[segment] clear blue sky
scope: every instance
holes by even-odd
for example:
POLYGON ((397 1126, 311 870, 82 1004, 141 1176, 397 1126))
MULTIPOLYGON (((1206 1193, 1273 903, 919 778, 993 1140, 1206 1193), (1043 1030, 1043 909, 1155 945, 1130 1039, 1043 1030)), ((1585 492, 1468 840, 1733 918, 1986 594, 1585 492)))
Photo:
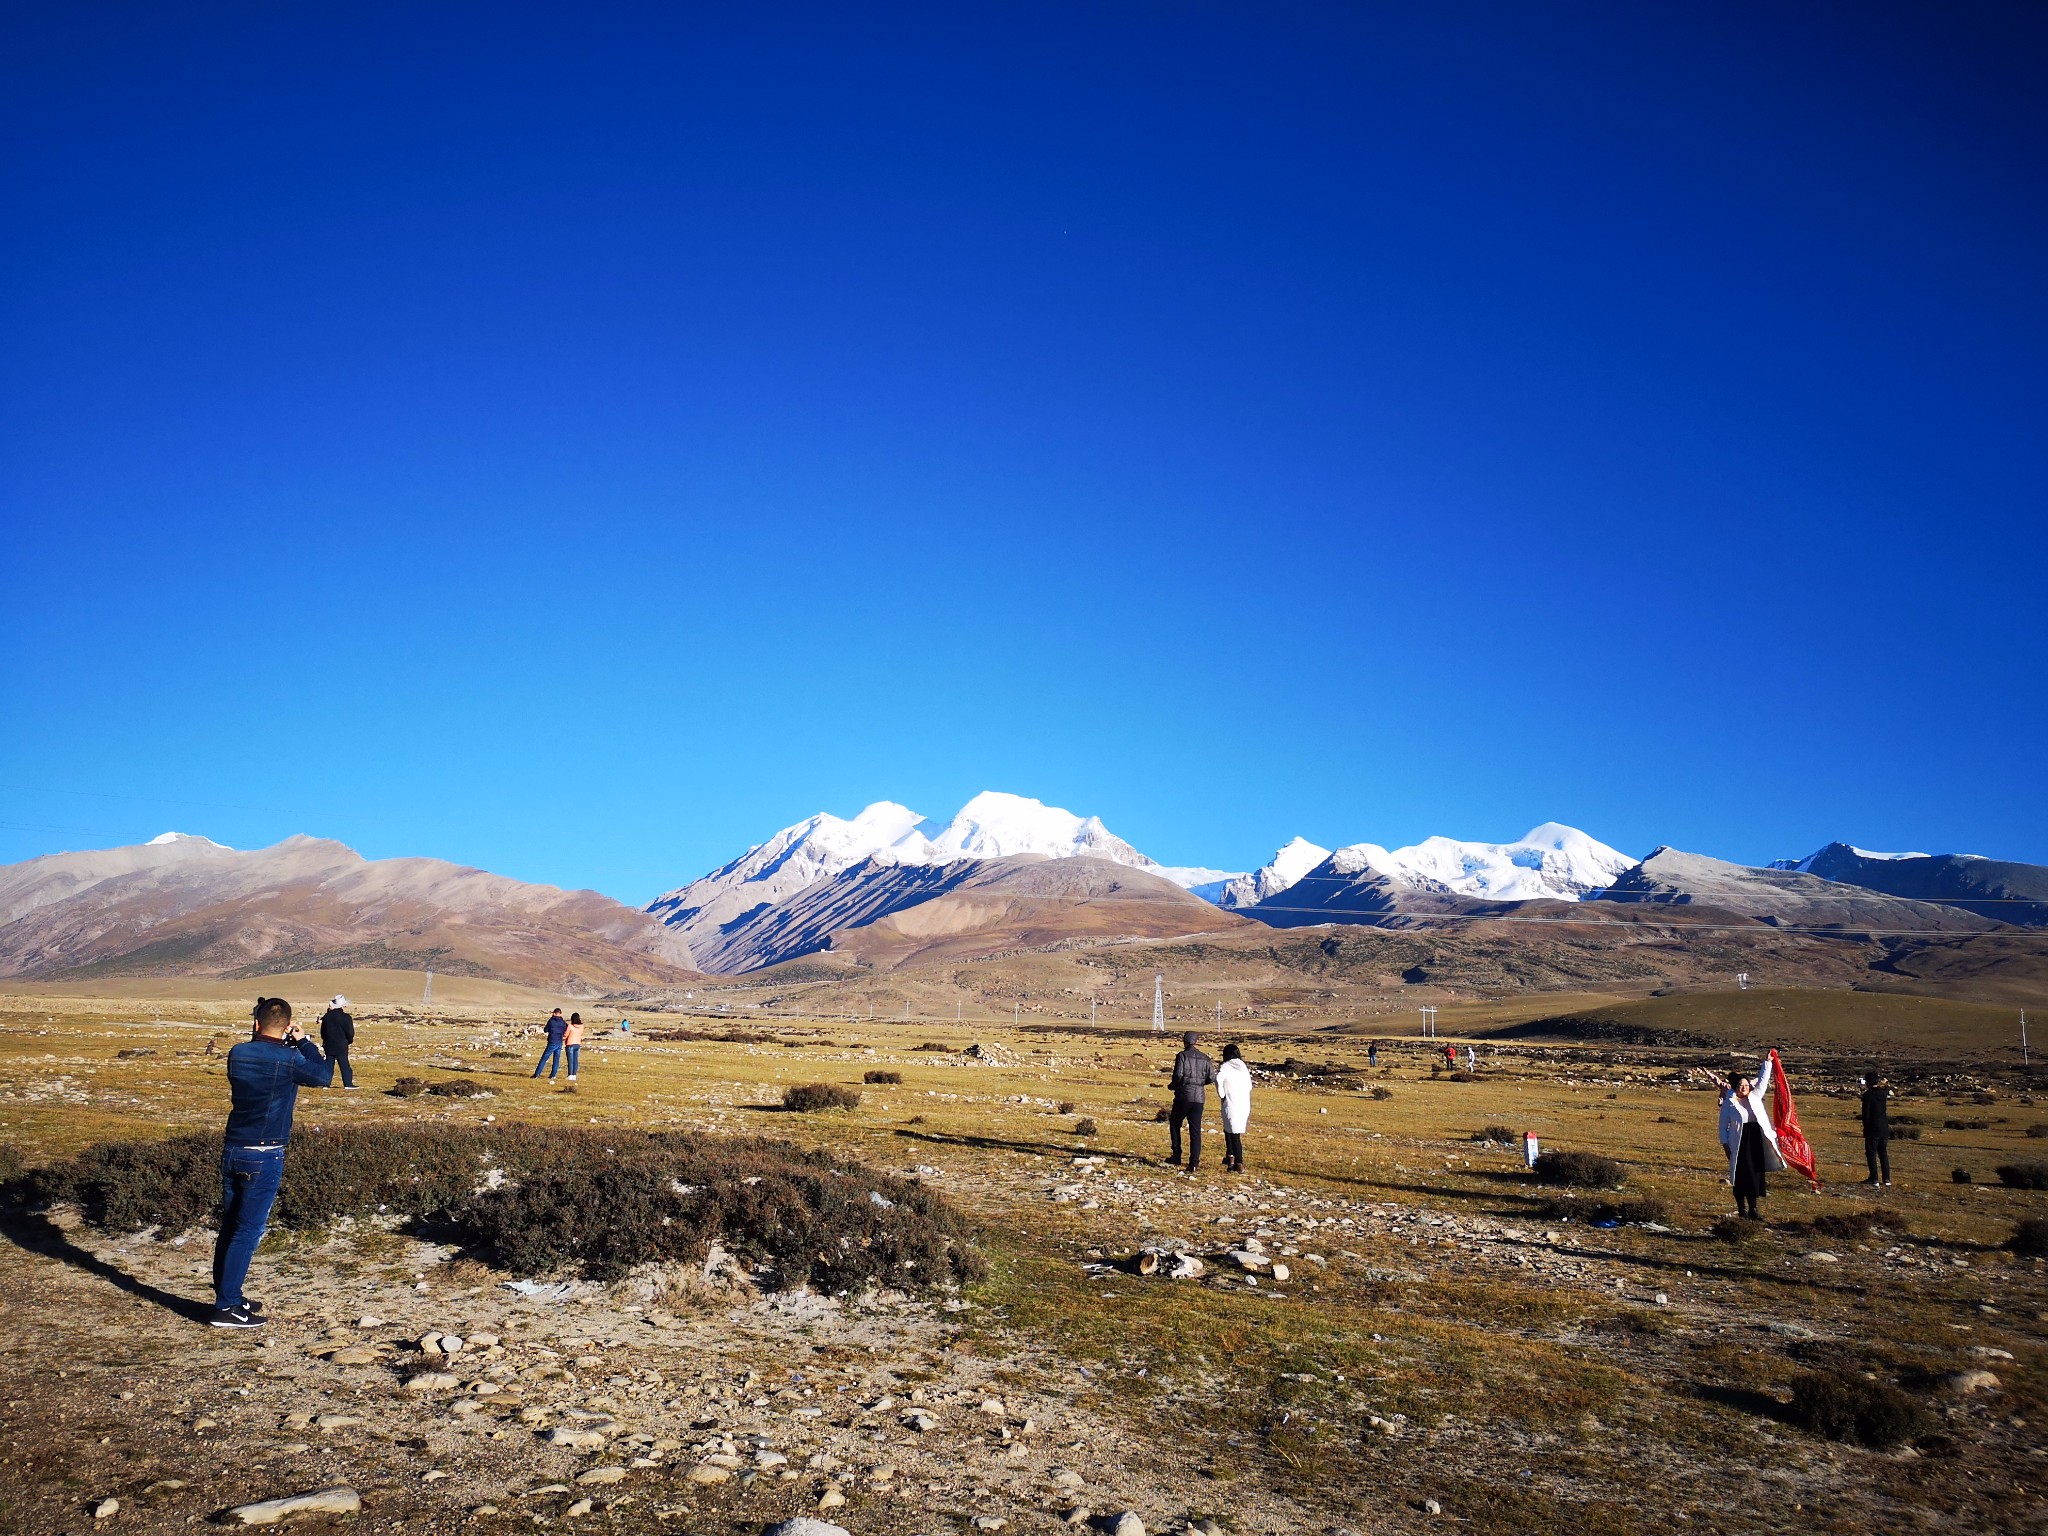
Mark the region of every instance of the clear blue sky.
POLYGON ((0 499, 7 615, 0 692, 0 859, 190 829, 245 847, 307 829, 378 855, 426 853, 642 902, 802 815, 891 797, 940 816, 988 786, 1091 812, 1161 860, 1249 867, 1296 832, 1326 843, 1510 836, 1555 817, 1638 854, 1660 842, 1756 862, 1828 841, 2048 859, 2048 426, 2048 13, 2034 5, 825 6, 382 6, 11 6, 0 39, 0 499))

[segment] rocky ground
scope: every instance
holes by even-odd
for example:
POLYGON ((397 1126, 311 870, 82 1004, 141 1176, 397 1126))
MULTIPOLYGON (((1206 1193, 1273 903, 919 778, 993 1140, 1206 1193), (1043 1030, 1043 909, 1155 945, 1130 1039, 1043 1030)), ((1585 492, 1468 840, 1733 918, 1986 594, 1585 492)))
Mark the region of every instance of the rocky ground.
MULTIPOLYGON (((1929 1066, 1910 1101, 1967 1128, 1898 1146, 1900 1187, 1881 1201, 1850 1188, 1774 1192, 1766 1232, 1738 1245, 1709 1229, 1726 1196, 1699 1141, 1713 1104, 1696 1068, 1650 1051, 1494 1052, 1476 1084, 1432 1081, 1416 1051, 1342 1088, 1265 1072, 1253 1174, 1189 1176, 1160 1164, 1153 1062, 1085 1041, 1012 1038, 976 1057, 917 1052, 918 1041, 610 1042, 573 1098, 528 1083, 518 1062, 492 1067, 501 1028, 441 1024, 406 1065, 443 1058, 494 1085, 491 1099, 431 1104, 373 1093, 313 1097, 310 1117, 500 1116, 757 1130, 778 1080, 857 1081, 876 1062, 906 1074, 848 1116, 782 1118, 771 1126, 932 1183, 981 1222, 992 1273, 963 1292, 925 1299, 761 1294, 733 1264, 640 1274, 613 1287, 547 1276, 527 1295, 475 1260, 369 1224, 271 1241, 253 1277, 276 1321, 258 1336, 200 1327, 210 1236, 107 1238, 61 1211, 17 1224, 0 1255, 0 1296, 15 1324, 0 1334, 0 1530, 182 1531, 251 1501, 346 1485, 360 1496, 358 1514, 298 1516, 301 1526, 426 1531, 749 1532, 803 1514, 864 1534, 1086 1528, 1292 1533, 1354 1531, 2039 1529, 2048 1449, 2039 1432, 2048 1276, 1998 1243, 2044 1196, 1946 1181, 1946 1166, 2024 1152, 2034 1114, 2009 1088, 1929 1066), (1546 1214, 1514 1151, 1470 1138, 1495 1120, 1629 1158, 1631 1190, 1668 1201, 1667 1220, 1606 1229, 1546 1214), (1866 1451, 1788 1423, 1787 1381, 1814 1368, 1865 1370, 1905 1384, 1938 1426, 1914 1445, 1866 1451), (1848 1239, 1814 1232, 1813 1216, 1882 1208, 1883 1225, 1848 1239)), ((8 1137, 81 1113, 146 1129, 208 1112, 205 1054, 166 1027, 158 1058, 116 1058, 124 1033, 51 1021, 0 1059, 8 1137)), ((1839 1175, 1852 1126, 1816 1074, 1807 1124, 1839 1175)), ((366 1062, 366 1083, 394 1072, 389 1046, 366 1062)))

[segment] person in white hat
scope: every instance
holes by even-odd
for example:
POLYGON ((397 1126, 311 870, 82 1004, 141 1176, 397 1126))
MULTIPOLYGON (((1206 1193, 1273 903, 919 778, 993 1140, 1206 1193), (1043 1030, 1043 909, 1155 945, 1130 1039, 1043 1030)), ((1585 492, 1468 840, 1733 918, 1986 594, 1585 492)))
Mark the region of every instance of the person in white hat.
POLYGON ((339 1075, 345 1090, 353 1091, 355 1086, 349 1060, 349 1049, 355 1038, 354 1022, 347 1010, 348 998, 338 994, 332 998, 320 1021, 321 1043, 327 1058, 339 1075))

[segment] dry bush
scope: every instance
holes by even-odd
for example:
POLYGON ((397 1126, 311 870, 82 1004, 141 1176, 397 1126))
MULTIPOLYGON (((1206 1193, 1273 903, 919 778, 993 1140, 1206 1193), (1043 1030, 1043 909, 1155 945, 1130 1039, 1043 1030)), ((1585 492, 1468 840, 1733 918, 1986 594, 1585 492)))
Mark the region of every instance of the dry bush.
POLYGON ((1984 1130, 1989 1128, 1989 1122, 1985 1120, 1967 1120, 1950 1118, 1944 1121, 1944 1128, 1953 1131, 1967 1131, 1984 1130))
POLYGON ((2048 1189, 2048 1163, 2038 1162, 2025 1162, 2001 1165, 1995 1170, 2000 1182, 2008 1187, 2033 1190, 2048 1189))
POLYGON ((1806 1372, 1793 1381, 1789 1418, 1801 1426, 1828 1439, 1881 1448, 1923 1437, 1937 1428, 1937 1421, 1925 1407, 1894 1386, 1845 1372, 1806 1372))
POLYGON ((491 1088, 471 1077, 460 1076, 431 1083, 426 1090, 429 1094, 448 1097, 470 1097, 489 1096, 492 1092, 491 1088))
POLYGON ((790 1086, 784 1090, 783 1107, 787 1111, 803 1113, 831 1110, 854 1110, 859 1104, 861 1097, 860 1091, 835 1084, 814 1083, 790 1086))
POLYGON ((1715 1221, 1710 1230, 1715 1237, 1738 1246, 1744 1246, 1761 1241, 1769 1234, 1761 1221, 1731 1215, 1722 1217, 1715 1221))
POLYGON ((1540 1153, 1533 1168, 1539 1182, 1569 1188, 1612 1189, 1625 1182, 1626 1172, 1621 1164, 1602 1155, 1576 1151, 1555 1151, 1540 1153))
POLYGON ((863 1079, 864 1083, 878 1085, 899 1085, 904 1081, 901 1071, 885 1069, 869 1069, 864 1074, 863 1079))
POLYGON ((25 1171, 26 1163, 24 1156, 16 1146, 9 1142, 0 1142, 0 1183, 8 1183, 18 1178, 25 1171))
POLYGON ((2006 1244, 2008 1249, 2018 1255, 2030 1257, 2048 1256, 2048 1217, 2030 1217, 2019 1220, 2006 1244))
POLYGON ((1449 1081, 1461 1083, 1470 1083, 1476 1081, 1475 1075, 1471 1072, 1462 1068, 1451 1071, 1447 1076, 1449 1081))
POLYGON ((1911 1114, 1894 1114, 1889 1117, 1889 1125, 1894 1128, 1901 1126, 1918 1126, 1922 1124, 1921 1117, 1911 1114))
POLYGON ((1815 1217, 1805 1225, 1816 1235, 1839 1239, 1860 1239, 1866 1237, 1885 1220, 1884 1213, 1868 1209, 1842 1214, 1825 1214, 1815 1217))
POLYGON ((1546 1199, 1536 1208, 1535 1215, 1542 1220, 1564 1220, 1576 1218, 1591 1224, 1613 1223, 1618 1225, 1665 1224, 1670 1215, 1667 1203, 1654 1197, 1634 1198, 1618 1201, 1582 1201, 1569 1197, 1546 1199))
POLYGON ((2048 1123, 2041 1123, 2037 1122, 2028 1126, 2025 1132, 2026 1136, 2033 1139, 2048 1138, 2048 1123))
POLYGON ((1889 1138, 1894 1140, 1917 1141, 1921 1139, 1922 1133, 1921 1128, 1917 1125, 1909 1125, 1901 1128, 1895 1123, 1889 1133, 1889 1138))
MULTIPOLYGON (((662 1133, 511 1125, 502 1127, 357 1126, 303 1131, 292 1144, 273 1221, 284 1230, 316 1230, 343 1216, 396 1216, 518 1273, 574 1270, 596 1280, 617 1279, 638 1263, 703 1260, 714 1239, 743 1260, 772 1267, 777 1283, 840 1291, 877 1284, 915 1291, 982 1272, 961 1218, 927 1187, 782 1142, 662 1133), (494 1169, 504 1182, 488 1188, 494 1169)), ((161 1142, 102 1144, 68 1162, 25 1177, 37 1199, 70 1201, 95 1225, 109 1231, 186 1230, 209 1217, 219 1197, 220 1137, 196 1134, 161 1142)))
POLYGON ((1370 1091, 1370 1097, 1378 1101, 1390 1100, 1393 1095, 1391 1090, 1383 1086, 1375 1085, 1370 1091))
POLYGON ((1953 1184, 1966 1185, 1973 1182, 1973 1176, 1969 1169, 1958 1166, 1952 1170, 1951 1177, 1953 1184))
POLYGON ((1522 1139, 1521 1133, 1507 1127, 1498 1125, 1487 1125, 1474 1132, 1471 1138, 1475 1143, 1491 1143, 1506 1146, 1518 1145, 1522 1139))
POLYGON ((1070 1115, 1074 1113, 1077 1107, 1073 1101, 1063 1100, 1058 1103, 1055 1113, 1062 1115, 1070 1115))
POLYGON ((951 1053, 953 1048, 937 1042, 924 1042, 913 1048, 915 1052, 951 1053))
POLYGON ((1077 1122, 1074 1128, 1074 1135, 1085 1137, 1092 1137, 1099 1133, 1097 1122, 1091 1118, 1083 1118, 1077 1122))
POLYGON ((420 1096, 426 1092, 428 1086, 424 1080, 410 1076, 404 1076, 397 1079, 388 1091, 390 1095, 405 1098, 420 1096))
POLYGON ((1169 1123, 1171 1118, 1171 1111, 1169 1107, 1162 1106, 1156 1112, 1153 1118, 1154 1123, 1169 1123))

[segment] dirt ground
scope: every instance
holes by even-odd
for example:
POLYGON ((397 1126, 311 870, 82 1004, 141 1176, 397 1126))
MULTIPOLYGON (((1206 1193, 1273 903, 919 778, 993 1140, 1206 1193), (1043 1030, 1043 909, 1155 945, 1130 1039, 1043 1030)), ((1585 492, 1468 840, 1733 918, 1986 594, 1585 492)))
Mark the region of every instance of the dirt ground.
MULTIPOLYGON (((211 1233, 108 1238, 61 1210, 15 1221, 0 1248, 0 1531, 182 1532, 241 1502, 345 1484, 361 1495, 358 1515, 301 1517, 298 1529, 736 1533, 809 1512, 863 1534, 1106 1529, 1127 1509, 1153 1531, 1354 1532, 2039 1530, 2048 1511, 2043 1372, 2048 1266, 2001 1249, 2017 1218, 2048 1213, 2048 1195, 1998 1186, 1997 1164, 2048 1157, 2026 1081, 1924 1052, 1884 1054, 1918 1139, 1894 1142, 1894 1189, 1865 1191, 1847 1057, 1787 1056, 1826 1183, 1818 1195, 1775 1178, 1763 1235, 1737 1244, 1712 1231, 1729 1204, 1707 1071, 1730 1060, 1709 1050, 1485 1046, 1475 1082, 1448 1081, 1419 1042, 1385 1042, 1375 1071, 1356 1036, 1228 1030, 1259 1068, 1247 1175, 1223 1174, 1215 1128, 1199 1175, 1164 1166, 1163 1071, 1173 1046, 1127 1033, 635 1017, 637 1035, 593 1040, 575 1095, 529 1078, 536 1018, 362 1011, 358 1092, 306 1092, 300 1122, 513 1120, 779 1134, 931 1182, 980 1224, 989 1278, 933 1301, 760 1294, 727 1266, 516 1294, 479 1261, 369 1223, 270 1239, 251 1276, 276 1321, 258 1337, 203 1327, 211 1233), (1788 1422, 1788 1383, 1821 1368, 1897 1381, 1936 1416, 1917 1445, 1879 1452, 1825 1440, 1788 1422), (1512 1149, 1472 1139, 1493 1124, 1624 1161, 1629 1195, 1666 1202, 1661 1222, 1606 1228, 1556 1216, 1512 1149), (782 1114, 781 1088, 810 1080, 858 1085, 872 1068, 901 1071, 848 1114, 782 1114), (494 1090, 472 1101, 389 1096, 394 1078, 462 1072, 494 1090), (1144 1245, 1201 1255, 1202 1275, 1178 1280, 1119 1267, 1144 1245), (1882 1223, 1852 1239, 1816 1233, 1812 1218, 1872 1209, 1882 1223), (421 1351, 433 1332, 466 1340, 453 1358, 421 1351), (1267 1262, 1248 1272, 1224 1255, 1257 1244, 1267 1262)), ((225 1100, 218 1055, 241 1031, 228 1004, 15 997, 0 1011, 0 1138, 37 1162, 93 1142, 217 1124, 225 1100)))

